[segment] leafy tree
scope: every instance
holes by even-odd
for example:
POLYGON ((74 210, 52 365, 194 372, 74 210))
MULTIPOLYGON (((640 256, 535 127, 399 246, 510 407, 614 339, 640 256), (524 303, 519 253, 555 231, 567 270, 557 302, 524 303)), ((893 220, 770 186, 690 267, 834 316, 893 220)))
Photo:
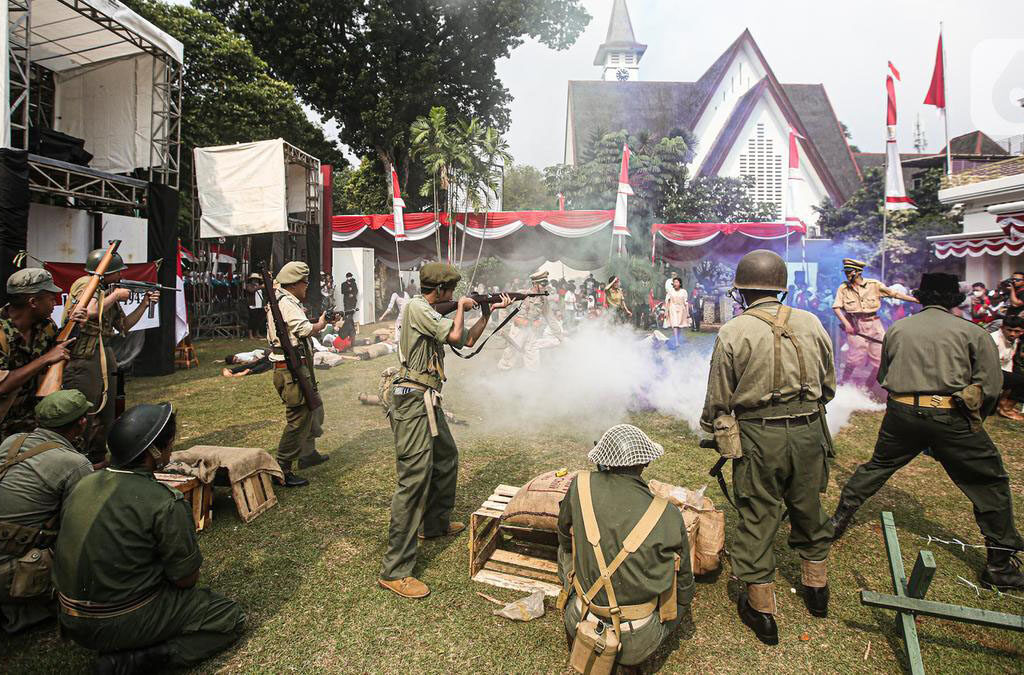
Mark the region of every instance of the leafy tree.
POLYGON ((334 211, 339 214, 373 214, 390 212, 390 196, 386 184, 380 179, 383 169, 378 157, 362 157, 358 168, 348 168, 336 174, 334 184, 334 211))
POLYGON ((713 176, 704 176, 690 179, 682 189, 671 195, 664 206, 662 214, 665 222, 677 223, 684 222, 737 223, 746 222, 771 222, 779 219, 777 206, 769 202, 756 203, 752 196, 755 185, 754 177, 736 178, 713 176))
POLYGON ((505 131, 509 125, 509 93, 497 76, 495 64, 530 37, 555 50, 570 47, 590 20, 581 0, 467 0, 439 2, 435 0, 309 0, 285 3, 278 0, 195 0, 196 5, 213 13, 252 41, 257 53, 268 61, 277 75, 293 83, 302 99, 322 115, 335 118, 340 124, 340 140, 359 155, 377 154, 385 166, 396 165, 403 185, 409 183, 410 126, 423 110, 442 105, 451 113, 479 119, 482 125, 505 131))
POLYGON ((183 43, 185 56, 183 83, 183 105, 181 125, 182 219, 187 223, 191 209, 192 148, 268 139, 280 137, 324 162, 340 168, 348 165, 336 144, 324 136, 323 130, 311 122, 297 101, 294 88, 270 74, 266 63, 256 56, 244 38, 229 30, 212 15, 186 6, 166 3, 159 0, 127 0, 126 4, 142 16, 183 43))
POLYGON ((543 210, 556 208, 555 201, 549 192, 544 182, 544 175, 537 168, 527 165, 512 165, 505 170, 502 193, 503 209, 508 211, 531 210, 543 210))

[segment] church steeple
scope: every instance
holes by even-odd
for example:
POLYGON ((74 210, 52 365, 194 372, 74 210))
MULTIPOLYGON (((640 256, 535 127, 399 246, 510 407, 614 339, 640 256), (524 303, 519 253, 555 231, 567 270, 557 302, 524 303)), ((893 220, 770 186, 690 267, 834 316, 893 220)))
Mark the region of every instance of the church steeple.
POLYGON ((599 47, 594 64, 603 68, 603 79, 607 81, 634 81, 639 79, 639 63, 646 50, 647 46, 636 41, 627 6, 625 0, 614 0, 611 17, 605 42, 599 47))

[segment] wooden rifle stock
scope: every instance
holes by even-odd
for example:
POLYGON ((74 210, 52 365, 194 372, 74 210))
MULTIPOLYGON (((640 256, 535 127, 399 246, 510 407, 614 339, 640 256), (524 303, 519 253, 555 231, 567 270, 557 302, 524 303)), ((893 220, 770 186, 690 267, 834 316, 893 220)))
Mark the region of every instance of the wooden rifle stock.
MULTIPOLYGON (((78 327, 77 323, 71 320, 71 313, 76 306, 88 307, 96 293, 104 275, 122 240, 113 240, 88 281, 77 301, 72 303, 64 323, 56 339, 58 344, 71 338, 78 327)), ((66 362, 62 360, 49 366, 41 378, 36 393, 38 397, 44 397, 61 389, 66 362)))
MULTIPOLYGON (((262 273, 265 290, 265 298, 270 308, 276 334, 284 354, 287 367, 300 389, 310 410, 315 410, 323 406, 323 402, 318 393, 312 386, 302 367, 300 356, 291 341, 290 333, 281 313, 272 278, 266 268, 262 273)), ((312 359, 313 355, 309 353, 309 358, 312 359)))
MULTIPOLYGON (((481 305, 487 305, 496 304, 502 302, 502 294, 471 294, 468 296, 481 305)), ((456 310, 458 306, 458 301, 453 300, 436 303, 432 305, 433 309, 443 316, 456 310)), ((542 292, 516 292, 504 293, 514 301, 519 301, 531 297, 542 297, 550 295, 546 290, 542 292)))

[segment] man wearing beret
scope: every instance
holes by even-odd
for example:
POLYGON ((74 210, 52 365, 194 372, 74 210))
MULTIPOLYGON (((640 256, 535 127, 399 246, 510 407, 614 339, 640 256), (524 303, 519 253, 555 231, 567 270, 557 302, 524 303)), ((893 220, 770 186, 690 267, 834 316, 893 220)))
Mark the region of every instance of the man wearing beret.
POLYGON ((56 615, 56 605, 52 601, 51 573, 53 557, 51 548, 56 537, 61 507, 66 497, 81 478, 93 471, 89 460, 77 451, 75 444, 85 432, 91 403, 78 390, 62 390, 47 396, 34 407, 39 426, 32 432, 11 435, 0 446, 0 628, 9 633, 17 632, 56 615))
POLYGON ((878 315, 882 297, 890 297, 909 302, 918 302, 916 298, 885 286, 882 282, 872 279, 864 279, 862 273, 867 263, 846 257, 843 261, 843 268, 847 281, 842 283, 836 292, 833 310, 847 336, 848 349, 843 373, 840 379, 841 383, 849 382, 858 368, 868 364, 870 371, 863 382, 868 387, 878 368, 885 330, 878 315))
MULTIPOLYGON (((31 431, 36 425, 33 414, 39 377, 50 365, 70 358, 70 341, 57 344, 57 329, 51 316, 61 290, 55 285, 49 272, 40 268, 26 268, 11 275, 7 282, 8 305, 0 309, 0 421, 0 437, 6 438, 14 433, 31 431)), ((75 320, 81 320, 83 313, 79 311, 71 316, 75 320)))
POLYGON ((857 469, 845 486, 832 521, 836 540, 843 535, 858 508, 882 487, 892 475, 926 449, 941 464, 955 484, 972 502, 975 518, 987 545, 987 565, 980 578, 983 585, 1005 590, 1024 590, 1024 575, 1016 552, 1024 549, 1024 540, 1015 528, 1009 479, 999 451, 982 426, 983 419, 994 411, 1003 386, 998 350, 986 330, 949 312, 965 299, 954 274, 923 274, 917 296, 924 307, 920 313, 897 321, 886 335, 878 377, 879 384, 888 392, 887 408, 871 459, 857 469))
POLYGON ((455 501, 458 463, 458 450, 440 406, 440 394, 444 380, 444 344, 455 347, 472 346, 480 338, 493 310, 507 307, 511 301, 506 295, 501 303, 481 307, 483 315, 469 330, 464 327, 464 314, 478 305, 468 296, 459 300, 454 319, 443 317, 430 305, 450 300, 461 275, 452 265, 432 262, 423 266, 420 273, 420 292, 406 306, 398 347, 400 368, 393 385, 393 403, 387 412, 396 443, 397 488, 392 499, 388 543, 378 583, 404 598, 422 598, 429 594, 429 588, 412 575, 417 553, 417 534, 424 539, 455 535, 465 528, 465 524, 449 521, 455 501))
MULTIPOLYGON (((277 460, 284 474, 283 486, 298 487, 308 485, 308 480, 293 473, 293 465, 297 459, 301 468, 313 466, 329 459, 329 455, 320 455, 315 449, 315 439, 321 436, 324 417, 324 406, 311 410, 297 382, 288 368, 269 302, 267 306, 268 318, 267 338, 271 351, 269 358, 273 367, 273 383, 286 409, 286 426, 278 445, 277 460)), ((284 265, 276 277, 273 291, 283 320, 289 331, 288 338, 300 357, 300 367, 304 369, 311 386, 316 390, 317 384, 313 366, 313 349, 311 338, 320 334, 327 324, 326 314, 322 314, 316 323, 310 323, 301 304, 307 298, 309 270, 307 263, 293 261, 284 265)))

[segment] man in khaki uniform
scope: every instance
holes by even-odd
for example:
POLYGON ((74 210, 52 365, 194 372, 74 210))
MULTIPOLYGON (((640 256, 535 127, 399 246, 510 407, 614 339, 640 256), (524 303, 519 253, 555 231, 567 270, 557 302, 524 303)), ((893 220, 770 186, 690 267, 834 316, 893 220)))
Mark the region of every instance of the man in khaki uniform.
MULTIPOLYGON (((6 284, 9 304, 0 309, 0 440, 15 433, 31 431, 36 426, 33 412, 40 377, 51 364, 70 359, 70 340, 59 344, 56 340, 58 331, 50 316, 61 292, 54 282, 49 272, 40 268, 26 268, 11 275, 6 284)), ((81 321, 85 314, 79 310, 73 317, 75 321, 81 321)))
POLYGON ((773 544, 784 513, 788 507, 791 525, 789 544, 801 556, 803 599, 812 616, 826 617, 829 599, 826 563, 833 531, 819 500, 827 485, 831 442, 824 419, 824 405, 834 397, 836 387, 832 345, 824 328, 813 314, 781 305, 777 295, 786 291, 787 271, 783 258, 768 250, 756 250, 744 256, 737 266, 734 287, 742 296, 736 300, 746 310, 722 326, 715 344, 701 424, 706 431, 713 432, 723 457, 733 458, 733 487, 740 521, 731 556, 735 575, 747 585, 738 602, 739 616, 764 644, 778 644, 774 590, 776 561, 773 544))
POLYGON ((663 448, 635 426, 623 424, 609 428, 587 457, 598 466, 597 472, 582 472, 573 479, 561 504, 558 520, 558 571, 564 587, 564 626, 570 642, 575 639, 580 621, 591 618, 618 629, 621 645, 618 664, 631 667, 646 661, 689 614, 695 588, 689 555, 689 544, 680 510, 653 495, 641 475, 648 464, 663 454, 663 448), (630 536, 647 534, 614 570, 611 566, 630 536), (601 574, 606 568, 610 573, 606 581, 601 574), (613 600, 619 611, 612 615, 613 600))
MULTIPOLYGON (((292 470, 295 460, 299 460, 300 467, 313 466, 329 459, 329 455, 320 455, 315 448, 315 439, 321 436, 325 408, 321 406, 314 410, 310 409, 297 382, 289 371, 269 303, 265 307, 268 314, 267 341, 272 350, 269 358, 273 367, 273 384, 286 409, 286 426, 278 445, 277 460, 285 475, 283 485, 287 487, 308 486, 308 480, 294 474, 292 470)), ((322 313, 316 324, 309 321, 301 303, 307 298, 309 270, 307 263, 293 261, 284 265, 276 277, 273 291, 283 320, 289 331, 289 339, 300 357, 300 367, 304 369, 312 387, 316 390, 317 384, 313 366, 313 348, 311 338, 320 334, 327 324, 326 314, 322 313)))
POLYGON ((836 291, 833 310, 847 336, 848 348, 843 372, 840 382, 846 383, 851 381, 856 370, 867 364, 870 371, 863 381, 864 386, 870 387, 878 368, 885 331, 878 314, 883 296, 916 303, 916 298, 889 288, 877 280, 863 278, 862 272, 867 263, 846 257, 843 261, 843 268, 847 279, 836 291))
POLYGON ((86 415, 93 405, 78 390, 62 390, 47 396, 34 407, 39 426, 33 432, 11 435, 0 446, 0 628, 9 633, 17 632, 57 615, 51 580, 53 555, 51 548, 56 538, 61 507, 66 497, 81 478, 92 472, 91 462, 73 446, 85 432, 88 422, 86 415))
POLYGON ((455 501, 458 464, 458 450, 440 406, 440 394, 444 380, 444 348, 446 344, 456 347, 471 347, 480 338, 493 310, 506 307, 511 301, 506 295, 499 304, 481 307, 483 315, 468 331, 464 326, 464 314, 478 305, 470 296, 459 299, 454 319, 442 316, 430 306, 435 303, 449 301, 461 276, 456 268, 447 264, 432 262, 423 266, 420 273, 421 292, 406 304, 399 342, 399 360, 401 365, 393 384, 393 401, 388 414, 396 445, 397 488, 392 499, 387 549, 378 581, 379 585, 405 598, 421 598, 429 595, 430 589, 412 575, 417 555, 417 533, 425 539, 454 535, 466 528, 463 523, 449 521, 455 501))
MULTIPOLYGON (((510 370, 521 360, 527 371, 536 372, 540 367, 540 350, 554 345, 564 337, 561 324, 553 315, 549 297, 529 297, 522 301, 519 312, 513 320, 513 324, 508 337, 509 344, 504 351, 497 367, 501 370, 510 370), (549 327, 555 336, 554 340, 542 337, 545 325, 549 327)), ((549 285, 548 272, 544 271, 533 274, 530 278, 532 285, 528 292, 539 293, 547 291, 549 285)))
MULTIPOLYGON (((80 327, 77 339, 71 346, 71 357, 64 374, 63 387, 80 391, 96 405, 86 437, 85 451, 96 466, 105 461, 107 433, 114 419, 118 364, 111 345, 103 343, 118 332, 125 334, 138 322, 149 306, 158 303, 159 291, 146 292, 145 298, 131 314, 125 315, 120 303, 130 300, 130 291, 123 288, 108 290, 109 286, 121 280, 123 270, 127 269, 120 255, 115 253, 103 277, 99 288, 85 309, 87 318, 80 327)), ((87 274, 77 279, 70 288, 64 310, 64 321, 76 309, 83 291, 105 253, 106 249, 94 249, 87 257, 85 268, 87 274)))

